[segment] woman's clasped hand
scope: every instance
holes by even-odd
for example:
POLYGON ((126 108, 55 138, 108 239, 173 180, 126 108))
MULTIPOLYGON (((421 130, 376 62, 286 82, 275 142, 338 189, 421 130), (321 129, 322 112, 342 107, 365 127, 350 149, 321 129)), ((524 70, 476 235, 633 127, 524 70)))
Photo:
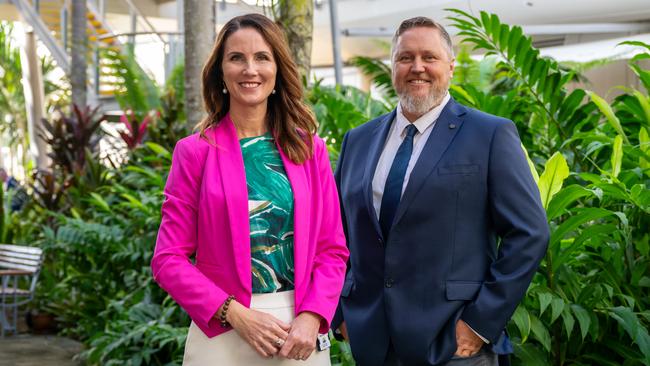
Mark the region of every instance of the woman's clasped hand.
POLYGON ((269 314, 246 307, 234 300, 226 316, 228 322, 239 335, 243 339, 259 354, 263 357, 268 358, 275 356, 297 360, 306 360, 315 349, 319 326, 321 321, 320 316, 310 312, 304 312, 300 314, 289 324, 284 322, 269 314))

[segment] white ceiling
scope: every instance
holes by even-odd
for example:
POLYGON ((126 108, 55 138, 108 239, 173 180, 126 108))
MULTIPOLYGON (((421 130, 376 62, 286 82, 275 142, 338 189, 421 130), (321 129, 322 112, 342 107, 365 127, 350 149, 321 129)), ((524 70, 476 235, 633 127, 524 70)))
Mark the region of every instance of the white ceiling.
MULTIPOLYGON (((414 16, 425 15, 447 24, 445 17, 449 15, 444 9, 449 8, 457 8, 478 15, 480 10, 496 13, 504 23, 528 26, 562 24, 604 23, 627 22, 641 22, 650 24, 650 0, 450 0, 337 0, 340 28, 371 31, 376 33, 381 29, 390 35, 402 20, 414 16)), ((314 39, 312 57, 313 65, 332 65, 332 57, 329 0, 323 0, 321 6, 317 6, 314 13, 314 39)), ((175 1, 157 3, 153 0, 135 0, 137 5, 161 31, 176 31, 176 22, 178 7, 175 1)), ((376 41, 388 41, 391 37, 341 37, 343 60, 356 55, 362 55, 378 57, 385 56, 388 51, 376 41)), ((217 3, 217 20, 220 25, 236 15, 252 12, 264 12, 262 8, 250 5, 254 1, 246 0, 233 5, 232 0, 217 3)), ((636 32, 601 34, 572 34, 562 41, 562 35, 536 36, 539 40, 560 39, 560 42, 575 43, 619 37, 635 33, 646 33, 650 30, 640 30, 636 32)), ((128 28, 128 16, 113 14, 111 20, 125 25, 117 28, 128 28)), ((120 12, 118 4, 125 0, 108 0, 108 11, 120 12)), ((532 27, 538 30, 548 27, 532 27)))

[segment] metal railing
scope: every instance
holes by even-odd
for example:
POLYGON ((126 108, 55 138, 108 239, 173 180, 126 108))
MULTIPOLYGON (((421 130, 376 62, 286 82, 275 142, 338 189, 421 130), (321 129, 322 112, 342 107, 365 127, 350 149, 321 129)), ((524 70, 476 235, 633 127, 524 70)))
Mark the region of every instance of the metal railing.
POLYGON ((39 15, 34 6, 25 0, 10 0, 18 10, 21 15, 35 31, 39 38, 45 45, 49 49, 52 56, 57 63, 66 73, 70 73, 70 63, 69 56, 66 51, 57 41, 52 35, 49 28, 45 24, 39 15))

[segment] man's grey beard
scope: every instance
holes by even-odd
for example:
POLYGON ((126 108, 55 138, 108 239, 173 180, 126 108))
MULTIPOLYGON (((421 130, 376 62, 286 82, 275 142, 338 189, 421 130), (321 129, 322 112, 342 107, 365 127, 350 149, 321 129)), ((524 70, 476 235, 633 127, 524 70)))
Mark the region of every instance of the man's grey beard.
POLYGON ((446 85, 444 89, 434 87, 432 91, 424 97, 416 97, 406 92, 396 91, 397 92, 402 109, 411 114, 421 116, 440 104, 446 95, 449 85, 446 85))

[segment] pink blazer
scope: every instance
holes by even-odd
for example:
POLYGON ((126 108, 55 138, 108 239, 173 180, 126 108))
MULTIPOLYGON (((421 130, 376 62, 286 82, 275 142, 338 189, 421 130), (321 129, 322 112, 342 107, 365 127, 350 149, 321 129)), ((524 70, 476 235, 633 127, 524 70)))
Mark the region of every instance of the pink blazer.
MULTIPOLYGON (((206 131, 209 142, 195 134, 180 140, 174 150, 170 172, 164 191, 165 197, 162 207, 162 220, 151 265, 154 278, 161 287, 173 297, 207 336, 213 337, 226 331, 213 317, 230 293, 242 304, 249 307, 252 291, 249 214, 247 188, 243 158, 234 125, 227 114, 217 126, 206 131), (195 254, 195 264, 189 258, 195 254)), ((294 196, 294 225, 295 313, 310 311, 322 316, 326 321, 321 324, 321 333, 326 333, 336 308, 344 278, 349 253, 345 243, 339 208, 339 200, 325 145, 320 138, 314 137, 314 156, 301 165, 294 164, 278 147, 294 196)))

